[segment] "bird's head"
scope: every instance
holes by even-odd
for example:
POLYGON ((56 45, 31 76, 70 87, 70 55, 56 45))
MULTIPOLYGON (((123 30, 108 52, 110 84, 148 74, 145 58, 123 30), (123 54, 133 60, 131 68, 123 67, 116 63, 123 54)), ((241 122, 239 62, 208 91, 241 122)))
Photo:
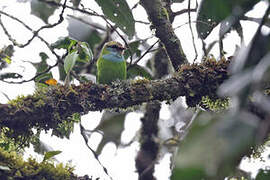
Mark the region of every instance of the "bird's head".
POLYGON ((104 46, 102 52, 103 50, 103 54, 113 54, 117 56, 122 56, 124 51, 126 48, 119 43, 120 42, 113 41, 109 41, 111 42, 107 42, 104 46))
POLYGON ((124 61, 123 54, 123 53, 126 48, 122 46, 119 42, 111 41, 109 42, 108 42, 103 46, 102 53, 102 58, 115 62, 119 62, 124 61))

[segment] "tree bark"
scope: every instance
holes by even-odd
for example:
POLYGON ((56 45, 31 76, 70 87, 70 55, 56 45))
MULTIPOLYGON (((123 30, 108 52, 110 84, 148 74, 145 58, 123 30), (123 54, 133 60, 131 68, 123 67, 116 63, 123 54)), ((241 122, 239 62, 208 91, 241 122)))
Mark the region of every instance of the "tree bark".
POLYGON ((90 111, 100 111, 104 109, 110 109, 119 110, 129 108, 133 106, 140 105, 145 102, 151 102, 155 100, 160 101, 172 101, 181 96, 186 96, 188 105, 194 106, 201 101, 202 96, 216 96, 216 91, 220 84, 224 82, 228 77, 227 69, 229 61, 222 60, 215 62, 208 62, 198 65, 184 65, 173 77, 162 80, 132 80, 120 82, 116 82, 111 85, 103 85, 92 83, 87 83, 77 86, 73 85, 68 89, 61 85, 53 86, 39 90, 35 94, 24 97, 20 97, 12 101, 8 104, 0 104, 0 127, 8 127, 22 133, 32 129, 33 127, 47 130, 51 128, 55 128, 58 124, 68 120, 74 113, 86 114, 90 111))
POLYGON ((151 29, 156 32, 155 33, 156 37, 158 37, 164 45, 164 46, 169 57, 175 70, 178 70, 181 65, 188 62, 185 55, 181 45, 180 41, 174 32, 170 19, 169 14, 165 7, 163 7, 161 1, 159 0, 140 0, 140 4, 143 6, 147 13, 150 21, 152 24, 151 29))

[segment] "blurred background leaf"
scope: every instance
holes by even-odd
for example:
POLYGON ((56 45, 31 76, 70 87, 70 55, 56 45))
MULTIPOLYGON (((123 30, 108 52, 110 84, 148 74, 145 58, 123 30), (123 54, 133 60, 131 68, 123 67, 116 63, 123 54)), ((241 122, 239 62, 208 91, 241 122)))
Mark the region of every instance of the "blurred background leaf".
POLYGON ((225 0, 227 1, 219 0, 202 0, 199 8, 198 11, 196 26, 198 33, 199 37, 203 39, 205 39, 218 24, 226 18, 230 16, 235 16, 236 19, 230 19, 229 25, 238 22, 239 18, 248 11, 253 8, 254 5, 260 1, 261 0, 225 0))
POLYGON ((269 180, 270 178, 270 171, 268 170, 266 170, 260 169, 255 179, 256 180, 269 180))
POLYGON ((95 0, 102 9, 103 12, 105 16, 113 22, 116 23, 117 26, 130 37, 132 37, 135 33, 135 22, 131 11, 128 5, 125 0, 95 0))
POLYGON ((134 41, 128 44, 130 49, 126 50, 125 49, 124 55, 125 59, 127 59, 131 56, 136 55, 136 57, 140 57, 141 56, 141 52, 138 48, 140 44, 140 41, 138 40, 136 41, 134 41))
POLYGON ((98 147, 97 152, 99 155, 105 145, 109 142, 112 142, 116 144, 117 147, 120 143, 120 139, 122 132, 124 129, 124 124, 126 113, 117 113, 106 111, 105 111, 102 116, 101 122, 100 123, 97 128, 94 129, 97 131, 101 131, 103 134, 103 138, 98 147))
POLYGON ((194 168, 192 167, 190 168, 185 168, 181 169, 175 168, 173 171, 172 175, 171 180, 194 180, 207 179, 207 176, 203 169, 198 168, 194 168))
POLYGON ((179 155, 176 161, 176 167, 180 169, 185 169, 189 168, 197 170, 204 172, 207 176, 222 179, 226 177, 229 173, 233 172, 240 162, 242 157, 250 151, 250 147, 255 145, 255 136, 258 126, 258 118, 250 113, 246 112, 239 112, 233 115, 228 114, 220 115, 205 112, 201 112, 194 121, 189 133, 181 146, 179 155))
POLYGON ((127 78, 129 79, 133 79, 138 76, 143 77, 149 80, 151 80, 153 78, 152 74, 148 68, 146 67, 141 66, 136 64, 132 64, 134 65, 129 66, 127 72, 127 78))
MULTIPOLYGON (((56 6, 51 6, 46 3, 43 2, 39 0, 31 0, 31 14, 32 14, 40 18, 41 19, 47 24, 48 22, 49 17, 51 16, 58 7, 56 6)), ((61 0, 52 0, 58 3, 60 3, 61 0)))

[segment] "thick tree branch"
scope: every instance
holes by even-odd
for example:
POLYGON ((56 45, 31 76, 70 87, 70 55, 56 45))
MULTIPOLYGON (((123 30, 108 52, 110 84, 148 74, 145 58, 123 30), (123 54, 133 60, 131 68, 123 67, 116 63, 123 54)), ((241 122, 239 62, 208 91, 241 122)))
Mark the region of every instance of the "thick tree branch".
POLYGON ((229 61, 221 60, 219 61, 207 61, 199 65, 184 65, 176 75, 168 79, 162 80, 133 80, 121 82, 116 82, 112 85, 101 85, 93 83, 88 83, 77 86, 73 85, 68 89, 60 85, 38 90, 35 94, 13 100, 10 104, 0 104, 0 127, 8 127, 19 133, 23 134, 27 131, 31 132, 33 128, 49 129, 57 127, 58 124, 66 121, 70 121, 70 117, 75 113, 85 114, 91 111, 100 111, 104 109, 119 109, 126 108, 155 100, 160 101, 167 101, 174 100, 181 96, 186 96, 188 105, 193 107, 200 102, 202 97, 206 95, 211 96, 216 96, 216 90, 221 83, 228 78, 227 69, 229 61))
POLYGON ((141 143, 141 147, 136 157, 136 168, 138 172, 139 176, 139 180, 155 180, 157 179, 153 176, 155 164, 158 156, 159 148, 159 144, 154 140, 157 138, 158 134, 158 127, 159 113, 161 108, 161 104, 157 101, 153 101, 153 102, 148 103, 146 107, 146 111, 143 118, 141 118, 142 125, 140 141, 141 143))
POLYGON ((157 37, 159 38, 164 45, 170 59, 175 70, 176 70, 180 67, 179 66, 187 62, 187 60, 182 48, 180 41, 174 32, 172 26, 169 19, 169 15, 166 9, 162 5, 161 1, 159 0, 140 0, 140 4, 144 7, 148 15, 149 19, 153 26, 152 29, 154 29, 157 37))

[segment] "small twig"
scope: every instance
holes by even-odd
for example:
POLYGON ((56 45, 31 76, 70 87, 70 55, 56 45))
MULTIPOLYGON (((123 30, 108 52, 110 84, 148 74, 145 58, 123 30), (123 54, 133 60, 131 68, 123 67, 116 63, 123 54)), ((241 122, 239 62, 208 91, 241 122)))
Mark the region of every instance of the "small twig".
MULTIPOLYGON (((33 77, 31 79, 25 80, 19 82, 13 81, 9 81, 1 80, 4 82, 14 84, 21 84, 27 82, 29 82, 36 79, 37 77, 50 71, 52 68, 57 66, 59 62, 62 57, 61 57, 55 52, 47 41, 37 34, 34 36, 37 37, 44 43, 45 43, 48 48, 55 56, 57 58, 57 62, 53 65, 48 67, 45 71, 38 73, 33 77)), ((0 24, 2 28, 3 29, 5 34, 7 35, 9 39, 13 44, 13 45, 22 48, 26 46, 22 45, 21 45, 17 43, 15 39, 13 39, 5 27, 1 20, 1 15, 0 18, 0 24)), ((18 22, 24 26, 25 28, 34 33, 34 31, 31 27, 27 25, 19 19, 15 17, 0 10, 0 14, 2 14, 18 22)))
POLYGON ((10 15, 2 11, 0 11, 0 13, 5 15, 21 23, 22 24, 33 33, 32 37, 24 44, 20 44, 16 43, 16 46, 22 48, 23 48, 30 44, 34 38, 38 36, 38 33, 42 30, 47 28, 51 28, 56 26, 60 24, 64 20, 63 15, 64 11, 66 7, 67 0, 64 1, 66 2, 64 2, 62 11, 59 16, 59 20, 55 23, 53 24, 49 24, 41 27, 37 30, 35 31, 31 28, 25 24, 25 23, 18 19, 13 16, 10 15))
MULTIPOLYGON (((27 29, 33 33, 34 33, 34 31, 31 27, 27 25, 19 19, 15 17, 0 10, 0 14, 2 14, 20 23, 21 24, 27 29)), ((16 40, 11 37, 11 35, 10 35, 2 22, 2 20, 0 24, 3 29, 5 33, 8 37, 9 39, 13 44, 13 45, 18 47, 21 48, 25 47, 26 46, 17 43, 16 40)), ((35 36, 41 40, 42 42, 46 44, 46 45, 50 50, 56 57, 58 59, 60 58, 58 54, 54 51, 48 42, 43 38, 37 34, 35 36)))
POLYGON ((106 167, 104 166, 103 165, 100 161, 98 157, 98 155, 88 144, 88 138, 86 134, 85 133, 86 130, 85 129, 80 122, 80 133, 82 136, 84 140, 85 144, 87 147, 93 154, 95 158, 103 169, 103 170, 108 177, 112 180, 112 178, 108 173, 108 171, 106 167))
POLYGON ((6 93, 5 93, 1 91, 1 92, 5 97, 8 101, 12 101, 11 100, 6 93))
POLYGON ((173 12, 173 16, 175 17, 176 16, 181 15, 185 13, 196 12, 197 11, 197 7, 193 9, 183 9, 179 11, 175 12, 173 12))
MULTIPOLYGON (((180 25, 172 29, 174 29, 175 30, 180 28, 185 25, 188 25, 190 23, 188 22, 185 23, 180 25)), ((201 21, 191 21, 191 23, 201 23, 207 25, 208 25, 208 23, 201 21)))
POLYGON ((12 84, 21 84, 27 82, 33 81, 34 79, 34 82, 37 77, 50 71, 50 70, 58 65, 59 61, 57 61, 54 65, 50 66, 48 66, 48 67, 45 71, 38 73, 33 77, 27 80, 23 80, 18 82, 14 81, 10 81, 2 80, 1 81, 12 84))
POLYGON ((136 23, 141 23, 142 24, 149 25, 151 23, 139 20, 135 20, 136 23))
POLYGON ((140 2, 138 2, 130 9, 132 10, 136 8, 138 7, 136 6, 138 6, 140 2))
POLYGON ((223 49, 223 38, 222 36, 219 40, 219 48, 220 56, 221 58, 224 54, 223 49))
MULTIPOLYGON (((93 16, 103 17, 105 16, 93 13, 86 11, 86 10, 71 6, 65 5, 66 8, 69 9, 80 12, 84 14, 90 15, 93 16)), ((60 6, 63 7, 64 5, 60 3, 54 2, 56 1, 46 0, 39 0, 42 2, 46 3, 50 5, 56 6, 60 6)))
MULTIPOLYGON (((193 62, 195 62, 196 58, 197 60, 198 54, 195 43, 194 35, 193 30, 191 24, 191 13, 190 15, 191 10, 190 12, 191 8, 190 10, 191 2, 190 0, 188 2, 188 15, 189 23, 189 27, 191 34, 192 38, 192 42, 195 53, 195 56, 193 62)), ((197 6, 195 9, 197 12, 197 8, 196 10, 197 6)))
POLYGON ((148 53, 149 53, 152 48, 159 42, 161 41, 159 40, 158 40, 148 48, 141 57, 138 58, 134 63, 129 65, 128 68, 129 70, 129 67, 136 64, 148 53))
POLYGON ((207 56, 208 54, 206 48, 206 44, 203 39, 201 39, 203 52, 204 52, 204 56, 207 56))

